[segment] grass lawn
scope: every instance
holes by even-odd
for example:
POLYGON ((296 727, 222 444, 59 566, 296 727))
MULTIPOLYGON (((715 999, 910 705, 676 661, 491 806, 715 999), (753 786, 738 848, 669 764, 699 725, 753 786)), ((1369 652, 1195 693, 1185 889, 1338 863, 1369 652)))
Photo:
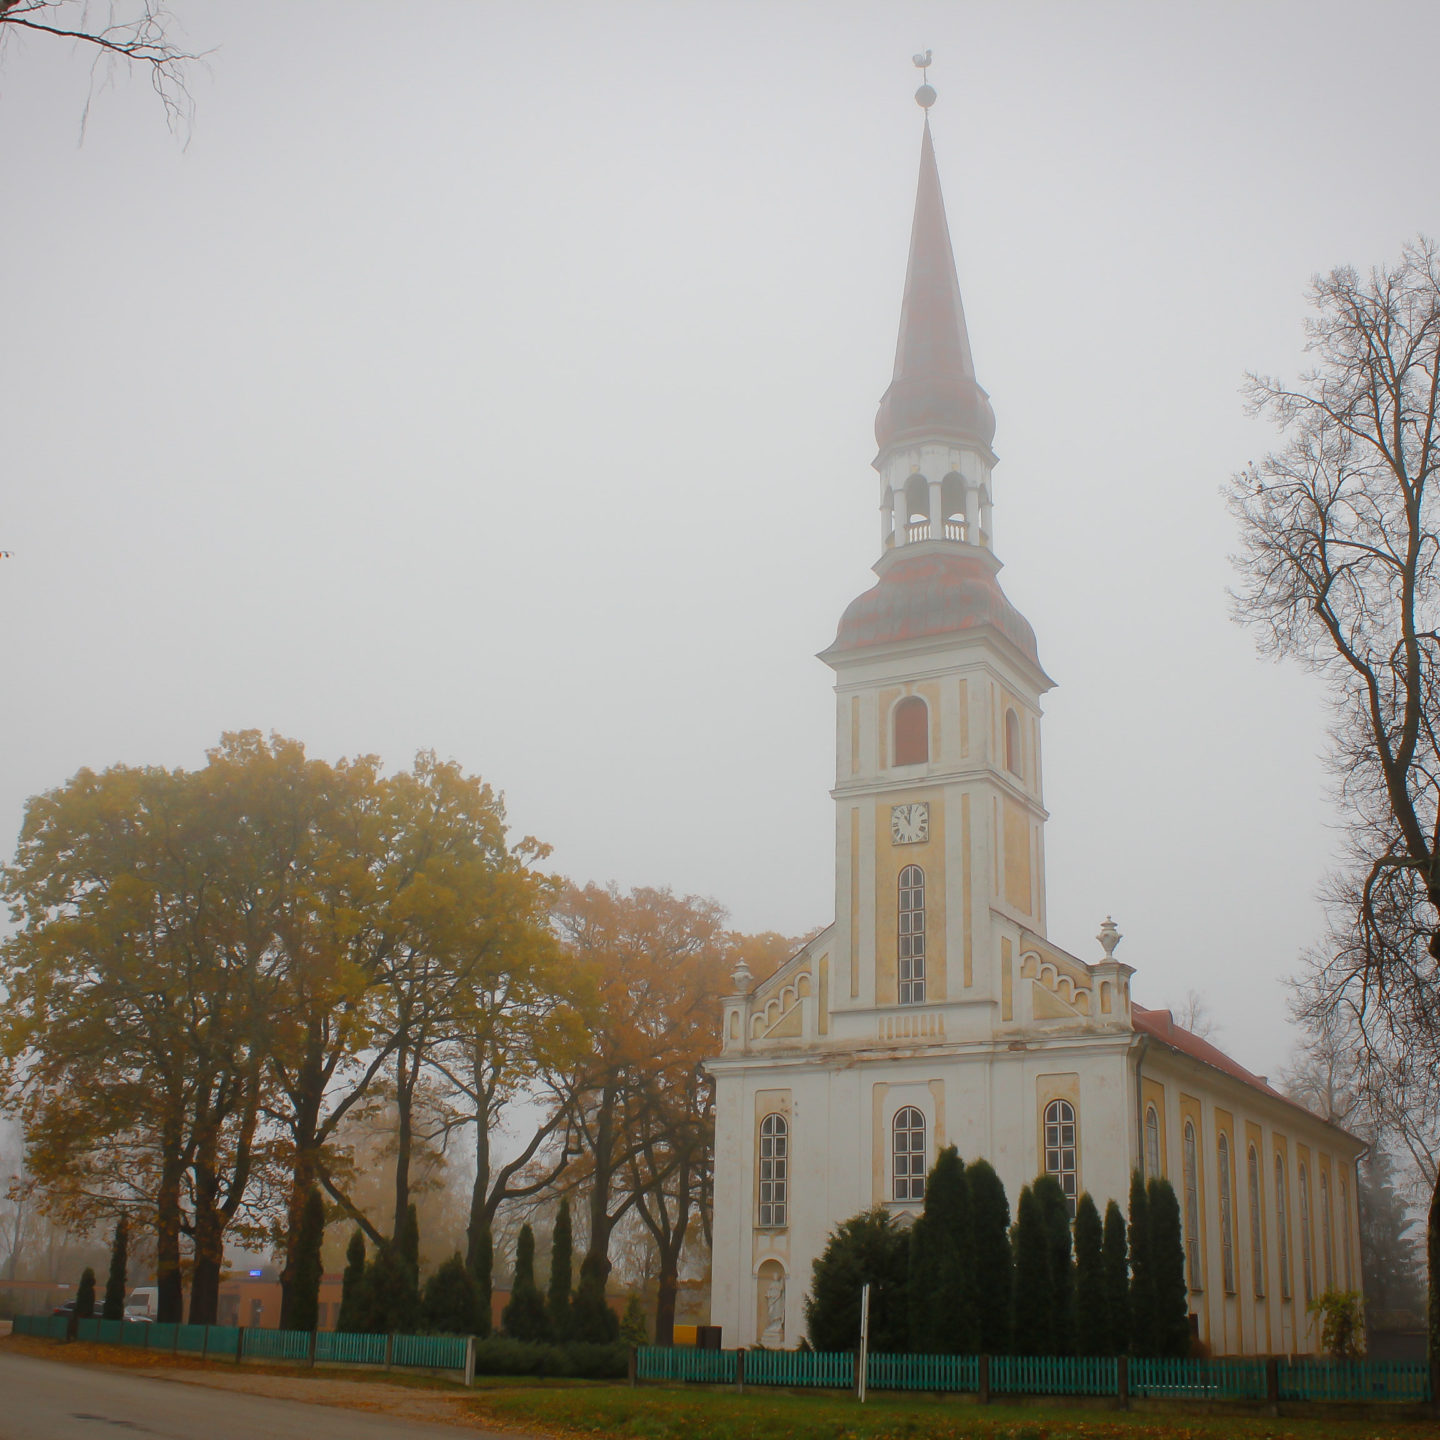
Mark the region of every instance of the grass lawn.
POLYGON ((1435 1440, 1434 1421, 1371 1419, 1280 1419, 1224 1414, 1202 1416, 1065 1408, 1062 1401, 1053 1406, 980 1406, 968 1401, 885 1394, 871 1397, 864 1406, 839 1396, 721 1391, 592 1384, 564 1388, 538 1387, 514 1388, 497 1379, 465 1402, 477 1418, 502 1428, 616 1440, 866 1440, 993 1440, 1182 1440, 1219 1440, 1242 1436, 1247 1440, 1316 1440, 1329 1436, 1370 1440, 1435 1440))

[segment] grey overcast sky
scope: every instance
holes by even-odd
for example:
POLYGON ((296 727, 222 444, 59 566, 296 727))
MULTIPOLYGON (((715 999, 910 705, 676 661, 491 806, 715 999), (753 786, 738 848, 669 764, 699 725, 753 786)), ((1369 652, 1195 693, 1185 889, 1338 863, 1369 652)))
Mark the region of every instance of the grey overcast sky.
POLYGON ((90 56, 41 37, 8 45, 0 65, 0 447, 0 601, 4 639, 0 827, 7 850, 28 795, 112 762, 196 765, 223 730, 258 726, 301 738, 320 756, 375 752, 395 767, 431 746, 503 788, 514 827, 549 841, 565 874, 714 895, 742 928, 796 932, 829 919, 833 897, 831 673, 817 660, 846 602, 869 585, 879 538, 871 424, 892 357, 921 136, 911 53, 933 46, 934 132, 978 371, 998 414, 995 529, 1007 593, 1034 625, 1054 690, 1045 724, 1050 934, 1089 959, 1098 921, 1114 912, 1145 1004, 1205 993, 1237 1058, 1272 1072, 1286 1055, 1282 979, 1318 930, 1317 887, 1336 844, 1325 796, 1323 696, 1312 678, 1262 661, 1226 614, 1230 528, 1218 488, 1271 440, 1240 406, 1242 371, 1300 369, 1305 285, 1316 270, 1390 260, 1416 231, 1440 231, 1440 142, 1432 96, 1440 13, 1432 3, 552 3, 171 0, 188 45, 214 52, 192 79, 198 112, 188 149, 175 142, 143 77, 98 92, 80 145, 90 56))

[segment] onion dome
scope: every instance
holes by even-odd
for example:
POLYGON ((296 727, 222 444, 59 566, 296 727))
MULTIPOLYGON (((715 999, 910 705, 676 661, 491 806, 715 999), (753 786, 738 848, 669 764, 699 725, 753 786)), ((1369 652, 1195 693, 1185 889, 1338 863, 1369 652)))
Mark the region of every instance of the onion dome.
POLYGON ((926 440, 949 440, 990 449, 996 422, 986 392, 977 384, 927 113, 923 136, 918 188, 893 377, 881 401, 875 424, 876 439, 882 454, 888 447, 926 440))
POLYGON ((1040 669, 1034 630, 1003 594, 996 578, 997 563, 987 555, 929 550, 909 556, 901 552, 882 568, 880 582, 851 602, 842 616, 835 642, 825 656, 987 627, 1004 637, 1030 662, 1040 669))

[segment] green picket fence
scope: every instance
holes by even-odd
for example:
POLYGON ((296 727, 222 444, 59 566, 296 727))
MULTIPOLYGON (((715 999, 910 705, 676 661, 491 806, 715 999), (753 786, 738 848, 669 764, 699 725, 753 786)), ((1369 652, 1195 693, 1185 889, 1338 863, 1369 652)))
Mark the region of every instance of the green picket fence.
POLYGON ((387 1336, 383 1334, 364 1334, 340 1332, 316 1332, 315 1360, 370 1365, 383 1365, 386 1357, 387 1336))
POLYGON ((420 1368, 464 1370, 466 1362, 467 1341, 465 1337, 450 1335, 395 1335, 392 1348, 391 1364, 420 1368))
POLYGON ((12 1333, 40 1338, 59 1340, 67 1339, 69 1322, 66 1316, 40 1315, 20 1315, 13 1318, 12 1333))
POLYGON ((979 1387, 979 1356, 883 1354, 868 1354, 866 1380, 868 1388, 878 1389, 930 1391, 938 1393, 975 1392, 979 1387))
POLYGON ((854 1384, 855 1355, 847 1352, 785 1351, 755 1349, 746 1352, 745 1377, 747 1383, 793 1387, 846 1388, 854 1384))
POLYGON ((209 1326, 205 1352, 209 1357, 233 1359, 237 1358, 243 1332, 239 1326, 209 1326))
POLYGON ((1279 1366, 1279 1391, 1281 1400, 1324 1401, 1400 1401, 1425 1402, 1431 1398, 1428 1367, 1424 1361, 1352 1361, 1298 1360, 1281 1362, 1279 1366))
POLYGON ((289 1360, 304 1360, 309 1358, 311 1338, 310 1332, 287 1330, 271 1330, 256 1328, 247 1328, 243 1335, 243 1356, 250 1357, 289 1360))
POLYGON ((1265 1359, 1201 1360, 1135 1357, 1129 1361, 1129 1388, 1132 1395, 1148 1398, 1175 1398, 1200 1400, 1233 1399, 1265 1400, 1267 1396, 1266 1363, 1265 1359))
POLYGON ((1108 1357, 1005 1356, 997 1356, 990 1359, 990 1386, 992 1393, 1036 1395, 1116 1395, 1118 1391, 1118 1373, 1116 1359, 1108 1357))
POLYGON ((638 1379, 727 1384, 734 1383, 737 1377, 737 1352, 686 1347, 657 1347, 645 1346, 636 1351, 636 1373, 638 1379))

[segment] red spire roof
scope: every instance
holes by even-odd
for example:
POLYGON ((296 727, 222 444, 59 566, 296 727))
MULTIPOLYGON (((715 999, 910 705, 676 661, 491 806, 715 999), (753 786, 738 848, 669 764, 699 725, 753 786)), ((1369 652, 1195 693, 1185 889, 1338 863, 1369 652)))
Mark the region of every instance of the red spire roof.
POLYGON ((989 447, 996 423, 988 398, 976 379, 927 114, 923 135, 918 186, 893 378, 877 412, 875 432, 881 451, 892 445, 925 440, 956 440, 989 447))

